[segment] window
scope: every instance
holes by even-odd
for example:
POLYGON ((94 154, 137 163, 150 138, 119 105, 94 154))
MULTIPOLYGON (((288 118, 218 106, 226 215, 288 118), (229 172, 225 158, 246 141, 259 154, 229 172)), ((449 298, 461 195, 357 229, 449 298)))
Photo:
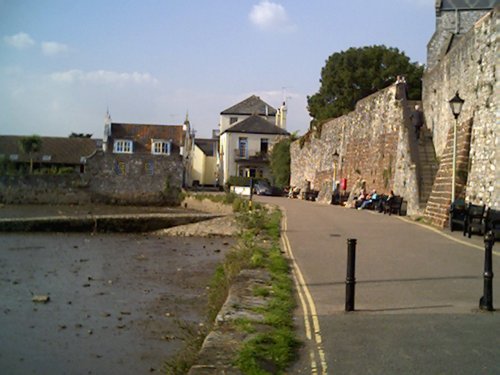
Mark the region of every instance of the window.
POLYGON ((239 139, 238 156, 247 158, 248 156, 248 149, 247 151, 248 139, 245 137, 240 137, 239 139))
POLYGON ((171 141, 152 139, 152 145, 151 150, 152 154, 157 155, 170 155, 171 149, 171 141))
POLYGON ((116 140, 114 141, 114 145, 113 152, 116 153, 132 153, 133 151, 133 141, 129 140, 116 140))
POLYGON ((42 157, 42 161, 46 162, 51 161, 51 155, 43 155, 42 157))
POLYGON ((230 125, 236 123, 238 121, 238 117, 230 117, 230 125))
POLYGON ((260 150, 262 154, 267 154, 268 152, 268 148, 269 140, 265 138, 262 138, 261 141, 261 148, 260 150))

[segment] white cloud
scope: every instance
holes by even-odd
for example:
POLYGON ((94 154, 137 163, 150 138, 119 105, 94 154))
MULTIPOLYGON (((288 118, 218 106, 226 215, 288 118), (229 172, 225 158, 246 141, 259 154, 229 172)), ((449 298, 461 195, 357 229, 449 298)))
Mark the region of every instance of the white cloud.
POLYGON ((68 51, 68 46, 64 44, 55 42, 42 42, 41 45, 42 53, 46 56, 54 56, 65 52, 68 51))
POLYGON ((406 3, 410 3, 411 5, 415 5, 419 7, 425 7, 427 8, 431 7, 433 8, 435 4, 435 0, 405 0, 406 3))
POLYGON ((101 70, 85 72, 80 70, 68 70, 70 71, 52 73, 50 77, 53 81, 64 83, 72 83, 76 82, 98 84, 126 84, 130 83, 137 84, 157 84, 158 80, 149 73, 141 73, 137 72, 127 73, 123 73, 111 71, 101 70))
POLYGON ((29 36, 29 34, 22 32, 19 33, 11 36, 6 36, 3 38, 6 43, 15 48, 20 49, 25 49, 35 45, 35 41, 29 36))
POLYGON ((262 0, 258 5, 254 5, 249 15, 250 21, 257 27, 262 30, 293 31, 294 27, 291 23, 285 9, 282 5, 265 0, 262 0))

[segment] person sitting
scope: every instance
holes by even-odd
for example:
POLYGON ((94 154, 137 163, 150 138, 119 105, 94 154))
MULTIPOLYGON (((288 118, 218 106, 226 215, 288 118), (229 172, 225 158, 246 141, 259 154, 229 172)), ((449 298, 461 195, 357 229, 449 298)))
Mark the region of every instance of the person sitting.
POLYGON ((380 212, 384 211, 386 207, 390 207, 390 205, 393 200, 395 195, 393 191, 394 190, 390 190, 389 194, 387 195, 381 203, 380 207, 379 208, 379 212, 380 212))
POLYGON ((354 208, 359 208, 364 202, 367 198, 367 195, 365 190, 363 189, 361 189, 359 195, 356 199, 355 201, 354 208))
POLYGON ((377 199, 378 201, 378 195, 375 189, 372 192, 367 198, 361 205, 358 209, 360 210, 363 209, 370 207, 377 199))

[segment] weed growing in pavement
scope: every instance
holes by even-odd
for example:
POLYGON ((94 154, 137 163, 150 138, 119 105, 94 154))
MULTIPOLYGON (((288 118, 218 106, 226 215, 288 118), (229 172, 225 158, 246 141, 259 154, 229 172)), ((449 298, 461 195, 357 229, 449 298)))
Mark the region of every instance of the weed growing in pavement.
POLYGON ((184 334, 182 338, 185 344, 183 348, 174 359, 164 362, 162 372, 168 375, 175 375, 186 374, 196 359, 199 350, 208 332, 206 329, 200 329, 200 327, 195 328, 194 326, 182 321, 177 321, 177 323, 182 330, 184 334))
POLYGON ((256 311, 264 315, 264 323, 267 327, 264 332, 258 333, 244 343, 236 362, 242 372, 248 374, 282 374, 291 361, 298 344, 294 334, 293 325, 293 310, 295 306, 292 281, 289 275, 289 266, 287 260, 282 256, 279 243, 280 235, 281 212, 277 210, 270 211, 262 206, 243 213, 240 217, 240 221, 246 230, 246 236, 250 235, 253 241, 249 243, 253 253, 251 257, 252 266, 267 269, 271 275, 270 287, 254 287, 253 294, 269 299, 266 307, 257 308, 256 311))

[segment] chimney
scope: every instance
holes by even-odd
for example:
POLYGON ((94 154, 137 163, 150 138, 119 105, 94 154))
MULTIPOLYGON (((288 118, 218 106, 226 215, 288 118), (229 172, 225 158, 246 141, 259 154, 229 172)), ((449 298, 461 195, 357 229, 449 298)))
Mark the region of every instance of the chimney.
POLYGON ((285 130, 286 130, 286 123, 287 111, 287 107, 285 101, 283 101, 283 103, 281 107, 280 106, 279 127, 281 128, 285 130))

